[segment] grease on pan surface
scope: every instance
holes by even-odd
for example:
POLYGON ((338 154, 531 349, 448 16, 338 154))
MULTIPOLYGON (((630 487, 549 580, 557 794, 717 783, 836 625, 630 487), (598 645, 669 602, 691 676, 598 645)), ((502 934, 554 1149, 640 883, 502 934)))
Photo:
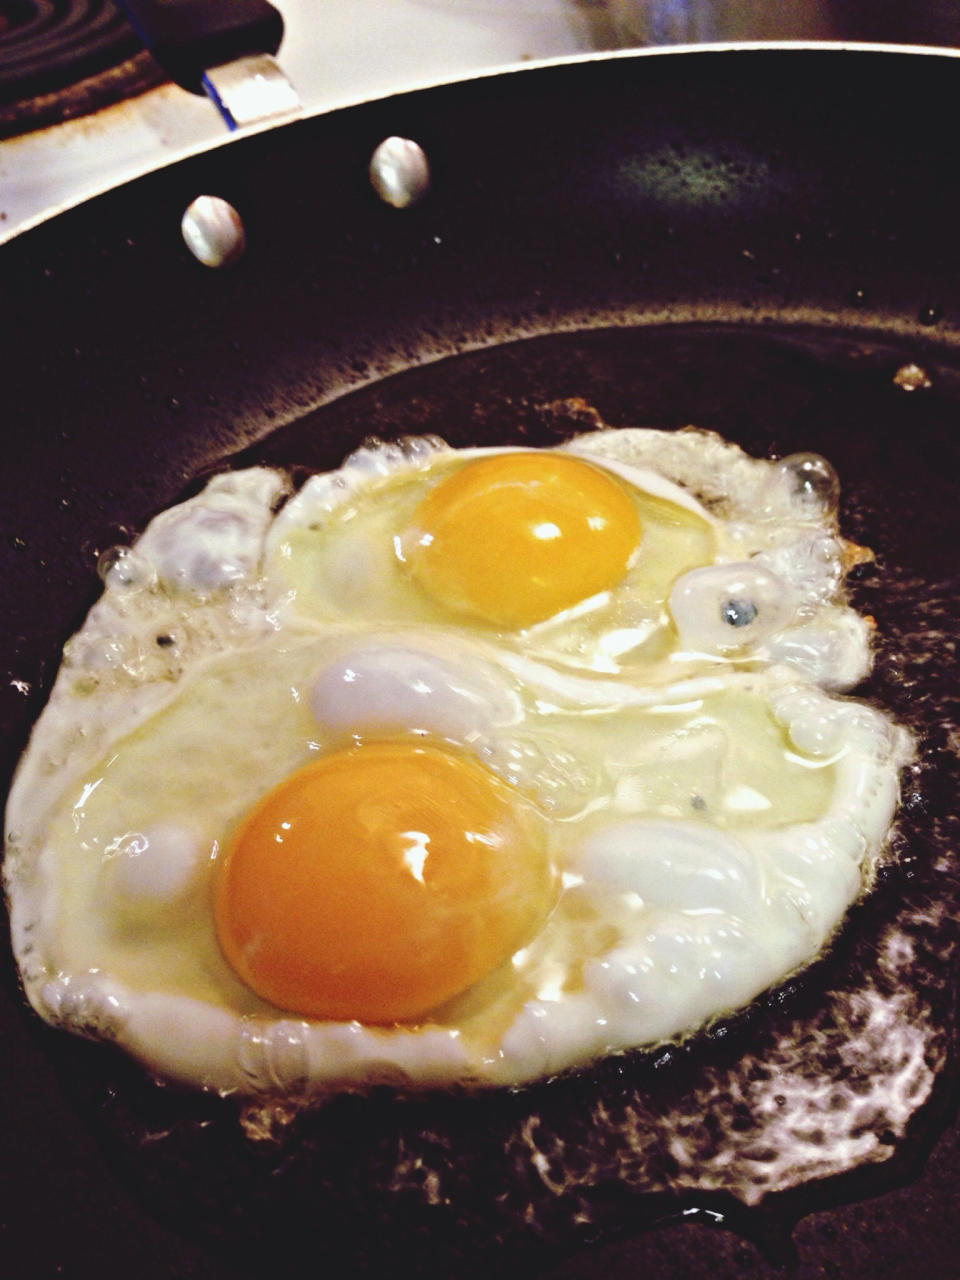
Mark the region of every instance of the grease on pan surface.
MULTIPOLYGON (((763 463, 703 432, 596 431, 544 455, 522 450, 451 451, 433 438, 367 447, 287 500, 284 475, 261 467, 215 478, 199 496, 155 519, 136 546, 104 561, 105 595, 74 640, 11 794, 6 871, 18 959, 30 999, 47 1020, 121 1045, 162 1076, 217 1090, 301 1100, 334 1087, 519 1084, 686 1034, 742 1006, 816 957, 883 858, 910 738, 877 709, 835 697, 869 670, 869 627, 843 600, 843 572, 858 556, 835 529, 836 481, 828 464, 810 455, 763 463), (304 877, 357 862, 352 844, 312 839, 324 812, 371 760, 378 766, 372 785, 399 877, 381 896, 379 876, 336 870, 324 896, 330 910, 302 914, 304 877), (498 548, 498 576, 484 578, 492 495, 503 511, 523 511, 523 537, 498 548), (468 895, 437 912, 421 902, 448 850, 468 895), (469 816, 437 817, 439 773, 447 794, 478 796, 469 816), (275 845, 307 868, 268 879, 275 845), (476 875, 459 868, 481 847, 476 875), (314 939, 334 940, 318 959, 314 939)), ((671 1161, 708 1177, 700 1138, 673 1134, 671 1161)), ((885 1005, 864 993, 858 1037, 883 1037, 885 1005)), ((791 1133, 808 1098, 785 1089, 773 1103, 791 1133)), ((648 1123, 627 1108, 614 1128, 634 1151, 648 1123)), ((919 1069, 920 1049, 907 1038, 884 1046, 919 1069)), ((535 1125, 520 1137, 540 1161, 535 1125)), ((905 1118, 924 1082, 911 1077, 905 1118)))

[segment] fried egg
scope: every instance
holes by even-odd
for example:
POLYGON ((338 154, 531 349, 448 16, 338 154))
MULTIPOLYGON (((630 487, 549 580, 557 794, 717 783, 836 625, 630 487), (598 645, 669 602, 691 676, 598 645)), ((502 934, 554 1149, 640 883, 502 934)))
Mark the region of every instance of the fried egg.
POLYGON ((286 475, 263 467, 215 476, 201 493, 154 518, 136 543, 101 557, 104 593, 66 648, 57 681, 18 770, 7 809, 5 875, 16 955, 29 1001, 48 1022, 119 1044, 158 1076, 224 1092, 308 1099, 335 1088, 515 1085, 587 1064, 600 1056, 683 1036, 740 1007, 817 956, 871 879, 891 828, 910 737, 879 710, 838 696, 869 670, 869 626, 844 602, 844 571, 859 555, 836 530, 837 479, 815 454, 761 462, 706 432, 596 431, 554 450, 452 450, 435 438, 369 444, 292 494, 286 475))

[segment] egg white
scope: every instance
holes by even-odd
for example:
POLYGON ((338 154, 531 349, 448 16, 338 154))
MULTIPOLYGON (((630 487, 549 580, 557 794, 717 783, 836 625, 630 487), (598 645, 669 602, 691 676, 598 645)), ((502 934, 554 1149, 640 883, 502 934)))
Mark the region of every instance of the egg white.
POLYGON ((262 468, 215 477, 201 494, 156 518, 133 548, 104 560, 105 593, 67 648, 57 682, 17 774, 7 810, 5 871, 15 950, 28 997, 44 1018, 79 1032, 116 1041, 159 1075, 226 1092, 303 1094, 388 1081, 410 1086, 521 1083, 609 1053, 681 1035, 743 1004, 817 955, 872 875, 895 814, 899 771, 911 752, 909 737, 877 710, 828 695, 853 684, 869 667, 869 629, 842 599, 844 550, 830 503, 796 486, 796 467, 759 461, 703 432, 596 431, 564 446, 616 472, 637 496, 646 535, 665 555, 655 572, 634 566, 620 587, 523 633, 502 633, 432 613, 408 581, 394 539, 398 524, 438 476, 481 451, 454 452, 432 439, 366 447, 288 500, 285 477, 262 468), (268 788, 325 750, 397 736, 438 743, 481 761, 541 812, 563 892, 544 929, 507 963, 417 1027, 380 1028, 305 1021, 269 1006, 235 978, 218 949, 208 905, 216 861, 235 823, 268 788), (717 611, 726 599, 750 605, 726 627, 717 611))

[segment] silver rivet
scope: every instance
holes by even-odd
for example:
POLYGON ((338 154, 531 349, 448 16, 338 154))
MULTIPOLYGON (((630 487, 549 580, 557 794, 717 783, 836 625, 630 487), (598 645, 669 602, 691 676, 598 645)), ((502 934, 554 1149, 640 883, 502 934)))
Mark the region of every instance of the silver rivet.
POLYGON ((372 155, 369 170, 371 183, 381 199, 396 208, 401 209, 411 206, 423 198, 430 186, 430 169, 425 153, 417 143, 409 139, 392 136, 381 142, 372 155))
POLYGON ((220 268, 231 265, 239 259, 245 248, 245 234, 243 224, 238 213, 227 201, 215 196, 199 196, 188 206, 181 221, 181 230, 186 245, 195 258, 204 265, 213 268, 220 268))

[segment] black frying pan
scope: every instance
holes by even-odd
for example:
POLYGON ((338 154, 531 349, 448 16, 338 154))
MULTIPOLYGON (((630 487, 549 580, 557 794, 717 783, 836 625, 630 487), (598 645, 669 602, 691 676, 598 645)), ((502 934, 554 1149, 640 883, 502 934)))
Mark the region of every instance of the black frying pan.
MULTIPOLYGON (((1 372, 4 768, 11 768, 56 667, 59 646, 91 600, 96 551, 124 539, 207 469, 261 457, 299 467, 332 465, 363 436, 437 431, 453 443, 556 440, 588 421, 580 397, 611 423, 709 426, 763 454, 819 449, 836 462, 845 485, 844 527, 879 554, 855 589, 881 626, 877 673, 866 690, 916 725, 924 753, 907 780, 897 863, 814 970, 684 1048, 619 1058, 573 1078, 485 1098, 346 1098, 301 1121, 279 1146, 241 1140, 229 1104, 158 1088, 109 1050, 51 1033, 24 1009, 10 962, 3 967, 1 1076, 4 1107, 0 1247, 16 1276, 283 1276, 305 1242, 316 1274, 468 1274, 495 1266, 508 1274, 765 1276, 790 1257, 793 1222, 801 1274, 907 1275, 921 1234, 927 1276, 954 1276, 960 1160, 954 1137, 957 717, 960 238, 960 162, 951 129, 960 87, 954 56, 829 50, 729 51, 625 57, 474 80, 292 124, 175 165, 63 215, 0 249, 4 329, 1 372), (869 1089, 876 1060, 848 1056, 857 992, 902 993, 898 1017, 920 1030, 933 1085, 899 1129, 881 1107, 862 1120, 870 1161, 835 1177, 829 1160, 745 1210, 771 1165, 758 1116, 735 1091, 789 1067, 832 1082, 834 1110, 869 1089), (178 236, 182 210, 201 191, 227 197, 245 220, 249 249, 231 270, 200 268, 178 236), (417 139, 432 163, 433 187, 424 202, 401 213, 380 203, 366 180, 370 152, 389 133, 417 139), (891 926, 908 933, 914 959, 895 971, 877 961, 891 926), (667 1140, 681 1126, 695 1147, 693 1164, 681 1170, 667 1140), (646 1144, 642 1159, 623 1137, 627 1114, 646 1144), (734 1174, 705 1185, 732 1150, 734 1174), (530 1160, 534 1129, 545 1160, 530 1160)), ((831 1145, 812 1128, 811 1151, 831 1145)))

